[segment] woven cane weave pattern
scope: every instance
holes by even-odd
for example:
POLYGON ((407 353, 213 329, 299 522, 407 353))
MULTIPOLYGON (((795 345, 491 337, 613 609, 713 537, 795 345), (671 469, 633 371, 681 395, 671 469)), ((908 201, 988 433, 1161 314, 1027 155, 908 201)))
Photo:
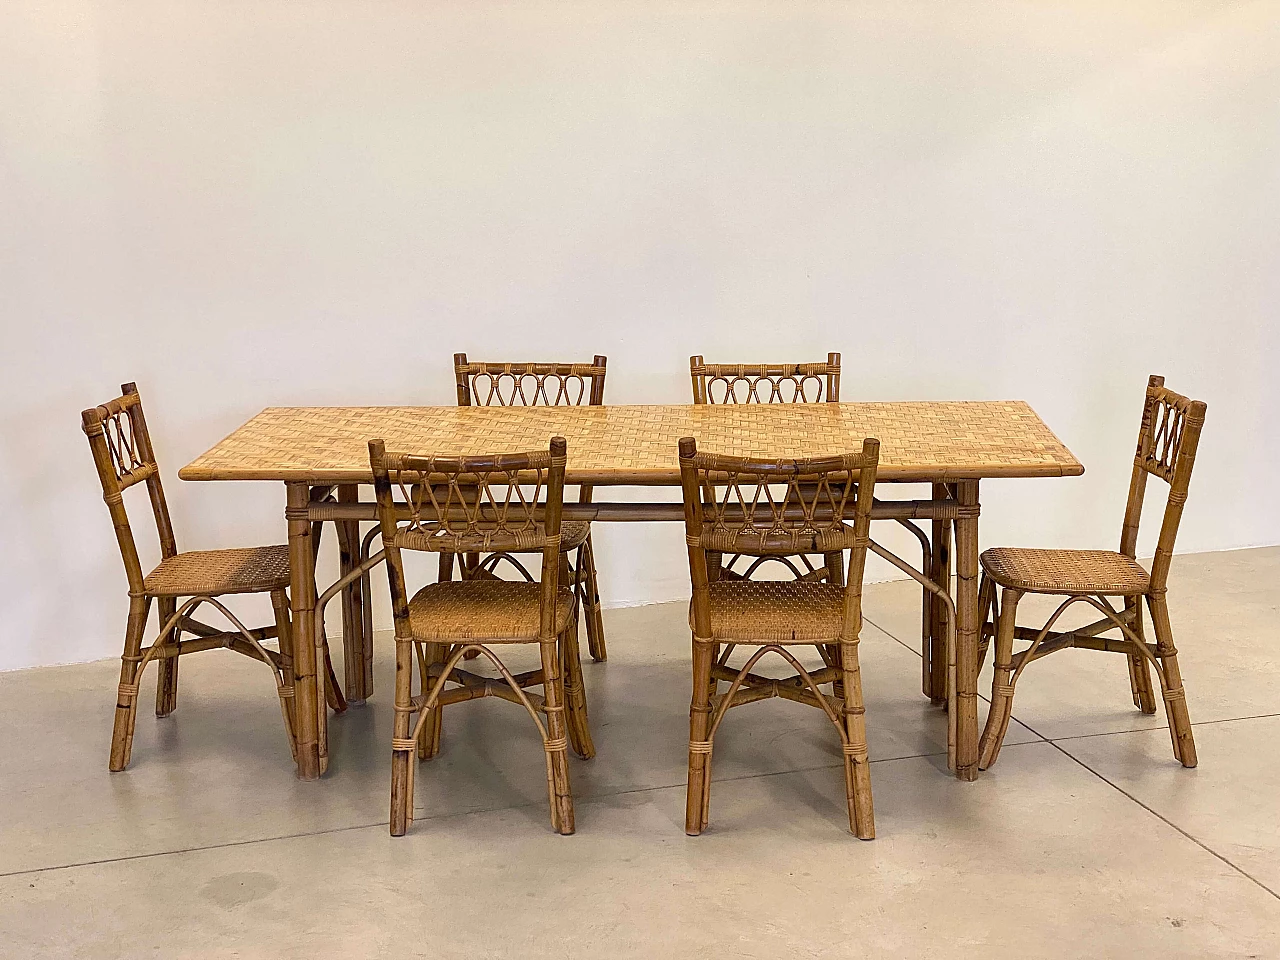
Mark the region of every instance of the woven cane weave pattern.
POLYGON ((144 590, 150 596, 194 596, 260 592, 288 588, 290 580, 288 547, 284 544, 258 547, 186 552, 163 560, 144 580, 144 590))
POLYGON ((867 436, 881 439, 880 479, 889 480, 950 480, 976 477, 1077 475, 1084 469, 1027 404, 1017 401, 992 402, 936 402, 538 407, 434 407, 268 408, 181 471, 183 479, 272 479, 317 482, 370 482, 367 439, 381 436, 389 449, 414 449, 459 456, 543 448, 551 436, 564 436, 568 442, 567 483, 677 484, 679 480, 677 442, 681 436, 695 436, 701 449, 734 456, 773 458, 830 457, 857 448, 867 436))
MULTIPOLYGON (((808 644, 833 641, 840 637, 843 628, 845 589, 837 585, 794 581, 722 581, 709 584, 711 639, 717 641, 808 644)), ((690 608, 690 626, 693 630, 693 612, 690 608)))
POLYGON ((981 566, 995 582, 1020 591, 1062 595, 1077 594, 1135 596, 1146 592, 1149 582, 1148 572, 1134 560, 1112 551, 1035 549, 1027 548, 991 548, 980 555, 981 566))
MULTIPOLYGON (((536 639, 539 634, 541 584, 498 580, 443 582, 426 586, 416 593, 408 605, 413 637, 421 641, 457 642, 471 640, 499 641, 536 639)), ((558 633, 566 628, 573 608, 574 598, 571 589, 558 588, 554 631, 558 633)))

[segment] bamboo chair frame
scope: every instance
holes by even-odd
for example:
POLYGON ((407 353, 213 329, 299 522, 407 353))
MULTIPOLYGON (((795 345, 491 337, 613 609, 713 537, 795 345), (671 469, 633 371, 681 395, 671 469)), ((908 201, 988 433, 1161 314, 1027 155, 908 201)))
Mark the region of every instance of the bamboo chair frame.
MULTIPOLYGON (((701 355, 690 356, 690 371, 694 404, 794 403, 839 402, 841 353, 830 351, 826 362, 804 363, 708 364, 701 355)), ((725 559, 722 555, 711 554, 713 576, 717 579, 748 579, 766 563, 784 566, 796 580, 822 581, 827 578, 827 566, 818 567, 805 555, 789 556, 769 555, 750 557, 745 570, 734 570, 734 564, 744 556, 736 553, 725 559)))
POLYGON ((838 731, 842 744, 850 828, 861 839, 874 839, 874 817, 858 654, 863 579, 880 442, 867 438, 860 453, 825 459, 769 461, 699 453, 694 437, 679 442, 682 489, 692 589, 690 612, 693 654, 693 688, 690 712, 689 768, 686 809, 686 834, 697 835, 709 824, 710 766, 715 735, 729 708, 778 696, 821 709, 838 731), (713 555, 727 552, 766 556, 823 553, 828 563, 827 583, 803 580, 787 584, 713 578, 713 555), (835 601, 840 608, 827 636, 806 638, 802 623, 819 603, 835 601), (778 681, 753 673, 757 661, 770 652, 780 655, 797 673, 778 681), (816 646, 824 659, 824 668, 810 673, 785 647, 796 643, 816 646), (727 665, 728 650, 735 644, 758 646, 738 671, 727 665), (768 595, 774 591, 791 599, 780 604, 768 595), (721 679, 730 682, 724 695, 715 690, 721 679), (847 579, 843 573, 844 551, 849 554, 847 579), (820 690, 825 682, 834 685, 830 696, 820 690))
POLYGON ((156 717, 169 716, 177 707, 179 658, 209 649, 226 649, 265 663, 272 671, 291 754, 296 758, 292 638, 288 594, 287 548, 283 546, 180 554, 137 384, 125 383, 118 398, 82 412, 82 428, 87 437, 124 564, 130 599, 108 768, 117 773, 130 763, 141 679, 148 664, 157 662, 156 717), (149 574, 144 574, 123 493, 138 483, 146 486, 160 547, 161 563, 149 574), (219 598, 234 593, 269 593, 276 622, 261 628, 247 628, 219 598), (198 608, 206 604, 219 611, 232 627, 222 631, 193 617, 198 608), (161 628, 152 644, 143 646, 151 604, 156 604, 161 628), (263 641, 278 640, 278 651, 266 648, 263 641), (191 589, 177 593, 177 584, 191 589))
MULTIPOLYGON (((841 356, 840 352, 829 352, 826 362, 796 363, 708 364, 701 355, 690 356, 690 371, 694 404, 791 403, 840 402, 841 356)), ((713 554, 711 558, 713 577, 730 579, 748 579, 766 563, 784 566, 796 580, 820 581, 827 578, 828 565, 816 566, 805 554, 797 557, 774 556, 752 557, 744 570, 733 569, 743 555, 732 555, 726 559, 713 554)), ((922 642, 925 648, 926 671, 930 659, 928 654, 935 623, 945 625, 946 611, 926 585, 922 593, 922 642)), ((929 535, 911 520, 898 519, 898 523, 911 532, 921 547, 922 557, 921 571, 933 574, 933 551, 929 535)), ((946 697, 940 683, 936 697, 929 688, 932 674, 926 674, 926 690, 937 703, 946 697)), ((935 530, 935 538, 947 536, 935 530)))
MULTIPOLYGON (((470 361, 464 352, 453 355, 458 406, 603 406, 608 357, 597 354, 591 363, 489 362, 470 361)), ((590 655, 597 663, 608 659, 592 537, 588 531, 584 548, 578 552, 585 567, 580 578, 574 571, 574 579, 581 584, 579 601, 583 612, 590 655)), ((514 556, 508 553, 480 557, 474 555, 460 558, 459 571, 463 578, 495 576, 498 565, 505 563, 527 581, 533 580, 533 574, 514 556)), ((441 555, 441 579, 452 576, 453 558, 441 555)), ((579 491, 579 503, 591 503, 592 486, 582 485, 579 491)))
POLYGON ((1133 704, 1146 715, 1156 710, 1148 664, 1155 670, 1159 682, 1175 757, 1184 767, 1196 767, 1197 757, 1166 599, 1168 574, 1206 412, 1206 403, 1192 400, 1165 388, 1163 376, 1149 377, 1118 553, 1076 551, 1036 551, 1036 579, 1012 579, 1004 569, 1008 558, 1027 555, 1027 551, 991 549, 982 554, 983 576, 978 600, 983 643, 979 664, 991 637, 995 637, 995 670, 989 714, 980 743, 979 768, 986 769, 996 761, 1010 721, 1015 685, 1029 664, 1063 648, 1089 649, 1123 654, 1127 658, 1133 704), (1149 475, 1164 481, 1170 486, 1154 558, 1148 574, 1136 562, 1138 532, 1149 475), (1017 626, 1016 617, 1019 600, 1028 593, 1063 595, 1065 599, 1039 629, 1017 626), (1052 629, 1065 611, 1077 603, 1086 603, 1101 613, 1101 619, 1070 632, 1052 629), (1145 639, 1141 604, 1145 599, 1156 638, 1154 644, 1145 639), (1016 640, 1030 641, 1028 647, 1014 653, 1016 640), (1119 638, 1101 635, 1117 629, 1119 638), (1092 580, 1084 590, 1082 578, 1092 580))
POLYGON ((567 581, 569 564, 560 547, 566 441, 556 436, 547 452, 454 458, 388 453, 382 440, 370 440, 369 449, 395 624, 397 662, 392 767, 390 832, 402 836, 412 820, 416 759, 430 759, 439 752, 443 706, 492 695, 522 705, 536 723, 544 747, 552 827, 561 834, 574 833, 574 813, 567 761, 568 746, 585 759, 593 756, 578 649, 568 634, 576 627, 577 605, 567 581), (444 556, 505 552, 541 554, 542 563, 537 592, 537 625, 516 623, 524 607, 512 608, 510 582, 479 578, 461 584, 446 580, 425 587, 410 600, 404 581, 403 550, 434 552, 444 556), (539 669, 513 676, 488 644, 497 642, 538 643, 542 663, 539 669), (501 675, 501 682, 461 669, 461 661, 471 653, 488 658, 501 675), (434 633, 428 638, 415 633, 410 609, 420 601, 431 612, 434 633), (397 519, 397 493, 409 516, 403 522, 397 519), (412 695, 416 659, 421 693, 412 695), (494 620, 487 622, 476 610, 479 601, 494 620), (544 687, 541 695, 526 691, 535 684, 544 687), (508 634, 496 625, 505 615, 508 634))

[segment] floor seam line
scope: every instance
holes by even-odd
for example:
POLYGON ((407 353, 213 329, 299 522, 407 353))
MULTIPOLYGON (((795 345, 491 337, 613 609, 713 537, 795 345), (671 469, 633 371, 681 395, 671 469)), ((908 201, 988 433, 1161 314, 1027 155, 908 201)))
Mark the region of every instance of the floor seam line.
MULTIPOLYGON (((1278 900, 1280 895, 1262 882, 1154 809, 1068 751, 1058 743, 1042 737, 1043 742, 1048 743, 1065 756, 1131 801, 1201 848, 1262 889, 1278 900)), ((1028 727, 1033 732, 1039 735, 1038 731, 1028 727)))
MULTIPOLYGON (((123 863, 177 855, 337 834, 387 825, 388 821, 383 820, 317 830, 209 844, 114 857, 37 867, 0 873, 0 879, 47 873, 64 870, 118 863, 123 863)), ((743 774, 719 779, 719 783, 730 783, 824 770, 842 768, 843 762, 835 760, 831 762, 787 770, 743 774)), ((536 807, 542 804, 541 800, 417 818, 421 822, 437 821, 483 814, 499 813, 536 807)), ((671 783, 598 794, 586 797, 575 798, 575 802, 588 803, 620 797, 672 789, 685 785, 687 781, 671 783)), ((868 761, 874 764, 946 756, 946 750, 937 752, 879 758, 868 761)))
POLYGON ((1058 751, 1090 773, 1184 837, 1194 843, 1248 880, 1252 882, 1276 899, 1280 901, 1280 894, 1252 875, 1201 840, 1179 826, 1128 791, 1118 785, 1055 742, 1047 741, 1058 751))
MULTIPOLYGON (((1049 742, 1063 742, 1091 738, 1139 733, 1146 733, 1167 729, 1167 725, 1122 730, 1108 731, 1059 737, 1044 737, 1049 742)), ((1257 719, 1264 719, 1280 717, 1280 713, 1267 713, 1269 714, 1253 715, 1192 722, 1192 727, 1239 722, 1257 719)))
POLYGON ((55 865, 0 873, 0 879, 45 873, 61 870, 136 861, 162 857, 224 849, 285 840, 299 839, 312 836, 320 836, 364 829, 384 825, 387 821, 357 824, 321 830, 250 839, 129 855, 55 865))

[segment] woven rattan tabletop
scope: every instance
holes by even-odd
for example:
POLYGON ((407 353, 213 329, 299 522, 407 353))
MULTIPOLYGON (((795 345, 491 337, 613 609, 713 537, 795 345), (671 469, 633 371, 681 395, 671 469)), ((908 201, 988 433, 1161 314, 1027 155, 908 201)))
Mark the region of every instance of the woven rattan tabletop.
POLYGON ((692 435, 706 452, 773 458, 823 456, 859 450, 864 437, 876 437, 881 443, 879 476, 885 480, 943 481, 990 477, 1079 476, 1084 468, 1025 402, 1015 401, 817 403, 815 404, 688 405, 628 405, 589 407, 277 407, 264 410, 179 472, 185 480, 277 480, 315 483, 371 482, 367 443, 370 438, 384 439, 389 450, 424 454, 465 455, 543 450, 553 435, 565 436, 568 446, 567 481, 571 483, 665 485, 679 484, 678 439, 692 435))

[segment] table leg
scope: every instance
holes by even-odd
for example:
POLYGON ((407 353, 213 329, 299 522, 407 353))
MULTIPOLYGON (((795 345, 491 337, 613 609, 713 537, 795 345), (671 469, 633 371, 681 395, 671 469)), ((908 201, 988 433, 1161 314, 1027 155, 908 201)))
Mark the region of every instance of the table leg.
POLYGON ((297 748, 297 776, 304 780, 316 780, 321 774, 319 742, 320 713, 316 703, 324 704, 318 688, 314 638, 315 568, 311 524, 307 514, 311 488, 305 483, 286 483, 288 536, 290 563, 290 600, 294 647, 294 693, 297 748))
MULTIPOLYGON (((956 695, 956 777, 971 781, 977 778, 978 742, 977 693, 978 607, 978 519, 976 509, 971 516, 959 517, 955 522, 955 558, 957 574, 956 603, 957 612, 956 695)), ((979 484, 977 480, 964 480, 956 484, 957 500, 961 506, 977 507, 979 503, 979 484)))
MULTIPOLYGON (((945 703, 947 697, 947 676, 946 621, 950 614, 944 600, 931 596, 929 634, 924 643, 923 659, 922 691, 935 704, 945 703)), ((932 569, 923 572, 936 584, 949 591, 951 587, 951 523, 945 520, 933 520, 931 525, 932 543, 932 569)), ((932 492, 934 500, 944 500, 951 496, 947 484, 933 484, 932 492)))
MULTIPOLYGON (((362 703, 372 694, 372 638, 365 636, 363 601, 359 580, 342 590, 341 604, 343 627, 344 669, 344 686, 347 703, 362 703)), ((336 525, 340 562, 340 576, 346 576, 360 561, 359 555, 361 535, 359 521, 338 521, 336 525)), ((356 503, 359 499, 359 489, 357 484, 342 484, 337 489, 338 503, 356 503)))

